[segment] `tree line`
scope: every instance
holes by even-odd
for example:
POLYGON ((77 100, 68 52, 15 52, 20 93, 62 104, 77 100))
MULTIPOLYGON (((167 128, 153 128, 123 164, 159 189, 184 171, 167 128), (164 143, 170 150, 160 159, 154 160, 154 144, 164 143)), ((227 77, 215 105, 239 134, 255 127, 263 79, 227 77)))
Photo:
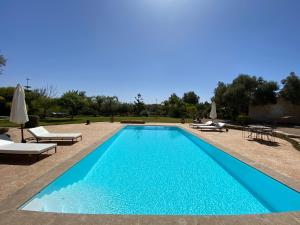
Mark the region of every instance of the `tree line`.
MULTIPOLYGON (((121 102, 117 96, 106 96, 102 95, 94 96, 87 96, 85 91, 73 90, 65 92, 62 96, 58 97, 55 88, 49 86, 45 88, 30 90, 26 90, 26 101, 29 115, 38 115, 42 118, 51 116, 53 112, 61 112, 69 115, 73 117, 77 115, 110 116, 165 116, 179 118, 199 118, 207 117, 210 111, 210 103, 206 102, 200 102, 200 97, 193 91, 186 92, 181 97, 174 93, 166 100, 158 104, 145 104, 140 92, 134 99, 133 103, 121 102)), ((281 81, 282 86, 280 89, 277 82, 265 80, 261 77, 240 74, 230 83, 219 82, 214 91, 214 95, 211 100, 216 102, 218 117, 226 119, 235 119, 241 115, 248 115, 249 107, 251 104, 256 105, 264 105, 270 103, 276 104, 278 98, 282 98, 294 104, 300 104, 300 78, 293 72, 281 81)), ((13 97, 14 87, 0 87, 0 114, 4 116, 9 115, 11 103, 13 97)))
POLYGON ((300 104, 300 78, 292 71, 288 76, 281 81, 282 88, 280 90, 278 83, 275 81, 267 81, 260 77, 252 76, 244 74, 241 74, 234 79, 231 83, 226 84, 220 81, 214 91, 214 97, 211 99, 216 102, 218 114, 221 118, 234 119, 240 115, 248 115, 249 107, 251 105, 264 105, 269 103, 274 104, 277 102, 278 98, 282 98, 287 101, 293 104, 298 105, 300 104))
MULTIPOLYGON (((194 118, 200 115, 204 116, 210 111, 210 104, 206 102, 204 103, 199 102, 200 97, 193 91, 187 92, 181 97, 179 97, 174 93, 166 100, 159 104, 146 104, 143 99, 142 95, 140 93, 133 99, 133 103, 121 102, 117 96, 106 96, 102 95, 94 96, 87 96, 85 91, 71 90, 66 92, 59 97, 56 97, 56 90, 51 86, 45 88, 30 90, 25 90, 26 94, 26 102, 28 110, 28 114, 33 115, 37 115, 43 118, 51 116, 53 112, 58 112, 67 114, 73 117, 77 115, 110 116, 142 116, 146 117, 151 116, 166 116, 178 118, 194 118)), ((14 91, 15 87, 0 87, 0 111, 2 116, 9 115, 14 91)))

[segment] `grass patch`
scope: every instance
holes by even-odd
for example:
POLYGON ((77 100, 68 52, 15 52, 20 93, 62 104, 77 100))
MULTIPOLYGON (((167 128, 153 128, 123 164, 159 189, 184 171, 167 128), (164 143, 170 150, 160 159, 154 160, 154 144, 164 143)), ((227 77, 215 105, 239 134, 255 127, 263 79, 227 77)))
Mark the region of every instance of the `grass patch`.
POLYGON ((9 122, 9 120, 2 120, 1 118, 0 123, 0 127, 20 127, 18 126, 20 125, 16 124, 9 122))

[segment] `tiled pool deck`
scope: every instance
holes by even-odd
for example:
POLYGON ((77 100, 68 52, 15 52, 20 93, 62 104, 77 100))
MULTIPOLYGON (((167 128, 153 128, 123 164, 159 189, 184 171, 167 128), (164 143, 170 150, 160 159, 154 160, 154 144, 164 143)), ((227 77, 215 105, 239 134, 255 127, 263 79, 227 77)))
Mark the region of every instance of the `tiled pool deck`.
MULTIPOLYGON (((81 124, 63 125, 47 127, 50 130, 60 132, 83 132, 83 141, 70 145, 59 145, 58 152, 37 162, 30 162, 27 157, 18 157, 1 155, 0 166, 0 200, 0 224, 14 224, 12 225, 24 224, 28 225, 35 224, 130 224, 177 224, 181 225, 190 224, 231 224, 274 224, 278 225, 283 224, 300 224, 300 212, 274 214, 256 215, 224 216, 159 216, 97 215, 63 214, 21 211, 17 209, 18 207, 54 179, 108 138, 123 126, 117 123, 94 123, 88 126, 81 124)), ((277 144, 273 146, 267 145, 264 143, 243 139, 241 131, 235 130, 231 130, 227 133, 209 132, 201 132, 189 128, 187 124, 172 124, 181 127, 193 133, 243 161, 255 167, 299 191, 300 191, 300 152, 294 149, 289 142, 276 138, 277 144)), ((10 132, 13 140, 19 140, 19 129, 11 129, 10 132)))

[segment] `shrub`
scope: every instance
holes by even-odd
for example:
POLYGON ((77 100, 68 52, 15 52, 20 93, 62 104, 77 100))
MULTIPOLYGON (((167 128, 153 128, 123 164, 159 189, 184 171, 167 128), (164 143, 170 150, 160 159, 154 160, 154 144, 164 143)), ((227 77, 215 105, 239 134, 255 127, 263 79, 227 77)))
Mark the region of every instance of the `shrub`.
POLYGON ((29 121, 25 124, 25 128, 31 128, 39 126, 39 123, 40 117, 36 115, 29 115, 28 118, 29 116, 29 121))
POLYGON ((186 123, 185 122, 185 118, 182 118, 181 121, 182 124, 186 123))
POLYGON ((237 116, 236 120, 239 124, 244 125, 248 125, 250 123, 251 119, 248 115, 244 115, 242 114, 238 116, 237 116))
POLYGON ((138 124, 143 124, 146 122, 143 120, 123 120, 119 123, 123 123, 138 124))

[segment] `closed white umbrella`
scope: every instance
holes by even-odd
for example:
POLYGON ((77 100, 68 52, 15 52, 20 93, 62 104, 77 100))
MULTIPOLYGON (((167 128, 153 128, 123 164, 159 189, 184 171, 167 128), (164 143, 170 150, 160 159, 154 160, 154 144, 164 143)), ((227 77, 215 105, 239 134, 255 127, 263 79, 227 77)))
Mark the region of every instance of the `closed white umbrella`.
POLYGON ((18 84, 15 90, 12 102, 10 116, 10 121, 21 125, 21 132, 22 140, 20 140, 24 143, 26 142, 24 138, 23 127, 24 124, 28 121, 29 121, 27 111, 25 99, 25 93, 23 87, 19 84, 18 84))
POLYGON ((211 111, 209 117, 213 120, 217 118, 216 106, 215 102, 212 102, 211 109, 211 111))

